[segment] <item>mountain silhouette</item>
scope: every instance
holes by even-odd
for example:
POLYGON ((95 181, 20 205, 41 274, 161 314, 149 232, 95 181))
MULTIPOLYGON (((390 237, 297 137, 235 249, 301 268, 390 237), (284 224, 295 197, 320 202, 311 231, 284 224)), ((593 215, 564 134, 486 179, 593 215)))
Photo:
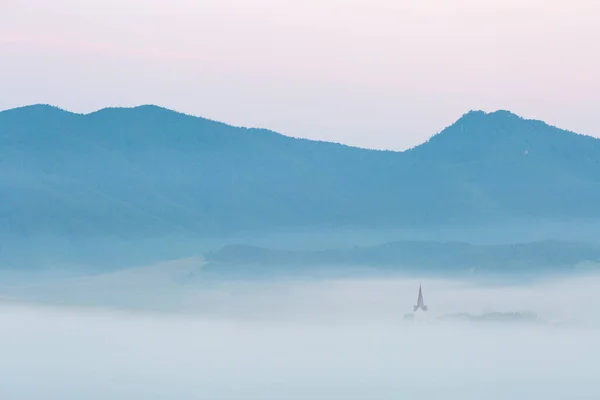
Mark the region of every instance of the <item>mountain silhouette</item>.
MULTIPOLYGON (((476 210, 487 216, 500 215, 504 218, 556 219, 561 218, 596 218, 600 210, 594 203, 598 200, 600 177, 600 140, 556 128, 539 121, 524 119, 507 111, 488 113, 473 111, 466 114, 455 123, 423 144, 405 153, 423 174, 421 178, 437 181, 441 185, 445 185, 444 196, 458 189, 458 196, 463 198, 472 214, 476 210)), ((469 212, 465 211, 459 218, 468 218, 469 212)))
MULTIPOLYGON (((288 137, 268 130, 237 127, 152 106, 128 108, 108 108, 88 114, 77 114, 46 105, 35 105, 0 112, 0 237, 20 238, 22 242, 82 238, 118 238, 133 240, 171 236, 226 235, 241 232, 277 232, 301 229, 358 228, 404 228, 488 224, 521 221, 586 220, 600 218, 600 140, 562 130, 539 121, 527 120, 504 110, 490 113, 471 111, 418 147, 402 152, 369 150, 337 144, 288 137)), ((38 246, 41 255, 52 244, 38 246)), ((6 244, 0 250, 6 253, 10 245, 6 244)))

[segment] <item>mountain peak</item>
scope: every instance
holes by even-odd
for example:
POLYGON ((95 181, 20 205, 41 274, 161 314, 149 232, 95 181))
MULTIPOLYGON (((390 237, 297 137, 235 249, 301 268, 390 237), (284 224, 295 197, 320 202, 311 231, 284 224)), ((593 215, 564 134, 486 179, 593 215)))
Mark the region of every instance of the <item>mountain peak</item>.
POLYGON ((167 108, 152 104, 143 104, 141 105, 128 107, 124 106, 106 107, 90 113, 89 114, 103 113, 110 112, 133 112, 156 113, 184 114, 167 108))
MULTIPOLYGON (((491 112, 486 112, 482 110, 470 110, 452 124, 433 136, 424 143, 412 149, 422 151, 426 149, 440 154, 445 153, 453 153, 460 149, 479 149, 487 147, 498 141, 504 142, 515 136, 523 136, 531 129, 530 123, 538 124, 540 121, 527 120, 508 110, 498 110, 491 112)), ((540 123, 548 127, 545 123, 540 123)))
POLYGON ((59 107, 48 104, 40 103, 39 104, 35 104, 18 107, 11 109, 4 110, 0 110, 0 114, 40 114, 47 115, 52 113, 61 114, 72 114, 72 113, 59 107))
POLYGON ((510 160, 515 161, 526 155, 528 159, 543 157, 554 160, 563 159, 567 148, 574 148, 581 156, 593 150, 588 147, 598 148, 600 142, 596 139, 589 136, 582 135, 555 127, 538 120, 524 118, 507 110, 498 110, 491 112, 485 112, 481 110, 471 110, 463 115, 455 122, 432 137, 426 142, 412 149, 409 152, 429 160, 443 161, 448 163, 487 162, 493 159, 498 160, 510 160))
MULTIPOLYGON (((61 125, 73 120, 73 118, 77 119, 78 115, 71 112, 49 104, 34 104, 6 110, 0 111, 0 119, 5 127, 11 126, 20 129, 26 126, 33 126, 36 122, 42 124, 57 124, 61 125), (33 121, 28 124, 23 123, 26 121, 33 121)), ((34 129, 39 130, 40 126, 34 129)))
POLYGON ((482 110, 471 110, 461 116, 455 123, 467 122, 484 121, 494 121, 498 122, 503 120, 507 120, 516 121, 516 120, 527 121, 526 119, 508 110, 499 109, 495 111, 490 112, 486 112, 482 110))

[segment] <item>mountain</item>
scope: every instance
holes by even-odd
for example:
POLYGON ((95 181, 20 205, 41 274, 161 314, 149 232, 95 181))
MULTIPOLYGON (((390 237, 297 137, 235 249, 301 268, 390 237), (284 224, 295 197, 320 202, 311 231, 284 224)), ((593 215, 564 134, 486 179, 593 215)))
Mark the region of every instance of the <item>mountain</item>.
MULTIPOLYGON (((396 164, 398 153, 363 150, 340 145, 289 138, 266 130, 238 128, 149 106, 126 109, 106 109, 87 115, 78 115, 43 106, 34 106, 0 113, 3 215, 12 229, 28 233, 34 232, 91 234, 100 233, 134 235, 163 233, 167 231, 201 233, 230 232, 242 229, 273 229, 345 223, 348 216, 373 196, 357 194, 349 197, 350 191, 362 185, 350 178, 366 180, 380 170, 387 176, 393 175, 383 167, 396 164)), ((365 181, 365 189, 373 184, 365 181)))
MULTIPOLYGON (((600 140, 518 117, 507 111, 468 113, 423 144, 405 152, 367 150, 343 145, 292 138, 268 130, 237 127, 152 106, 109 108, 88 114, 76 114, 46 105, 34 105, 0 112, 0 262, 28 257, 47 259, 50 252, 58 261, 88 251, 81 241, 88 240, 93 246, 111 242, 102 251, 102 256, 120 251, 116 243, 144 241, 158 245, 145 252, 157 251, 163 242, 167 252, 187 241, 199 237, 301 230, 419 228, 466 225, 492 225, 512 221, 537 222, 595 220, 600 214, 600 140)), ((145 253, 141 246, 136 254, 145 253)))
POLYGON ((536 219, 580 218, 596 218, 600 211, 596 204, 600 179, 600 139, 577 134, 550 126, 540 121, 527 120, 507 111, 499 111, 487 114, 480 111, 470 112, 427 142, 405 153, 426 176, 440 176, 445 185, 444 196, 457 189, 469 209, 479 209, 483 214, 492 213, 503 214, 505 218, 522 217, 536 219))

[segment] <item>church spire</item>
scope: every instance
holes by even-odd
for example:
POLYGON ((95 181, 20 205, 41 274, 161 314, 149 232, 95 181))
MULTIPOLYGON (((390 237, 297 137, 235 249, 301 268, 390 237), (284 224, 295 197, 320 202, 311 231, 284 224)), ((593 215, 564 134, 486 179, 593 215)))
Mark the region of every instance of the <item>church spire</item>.
POLYGON ((419 285, 419 291, 418 296, 417 305, 414 306, 414 311, 416 311, 419 309, 424 310, 422 311, 427 311, 427 306, 424 304, 422 290, 421 285, 419 285))

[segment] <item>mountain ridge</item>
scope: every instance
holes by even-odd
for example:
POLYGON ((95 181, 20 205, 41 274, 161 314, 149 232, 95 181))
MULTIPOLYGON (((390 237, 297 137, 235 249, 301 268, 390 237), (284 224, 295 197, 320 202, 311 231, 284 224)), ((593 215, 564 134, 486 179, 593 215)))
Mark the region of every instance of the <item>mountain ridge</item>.
POLYGON ((82 238, 110 238, 120 243, 146 239, 205 236, 326 229, 426 229, 442 226, 492 225, 508 222, 530 223, 600 219, 600 139, 571 133, 535 120, 527 120, 509 112, 471 111, 419 146, 406 151, 379 151, 326 142, 295 138, 264 129, 237 127, 151 105, 132 108, 105 108, 89 114, 76 114, 51 106, 30 106, 0 112, 0 236, 7 244, 16 237, 21 244, 0 249, 15 260, 34 243, 38 243, 42 255, 49 251, 49 238, 61 238, 75 243, 82 238))
POLYGON ((254 131, 269 132, 289 138, 303 140, 320 143, 328 143, 371 151, 378 151, 400 153, 407 152, 420 147, 441 134, 446 133, 448 129, 460 124, 473 117, 482 118, 491 118, 498 117, 509 118, 530 123, 541 124, 550 128, 554 128, 563 132, 588 138, 596 139, 600 139, 594 136, 565 129, 549 124, 542 120, 526 118, 519 115, 509 110, 501 109, 487 112, 480 109, 472 109, 463 114, 454 122, 431 136, 423 142, 405 150, 375 149, 349 145, 340 142, 326 141, 315 139, 307 139, 278 132, 265 128, 240 125, 236 125, 184 112, 153 104, 142 104, 134 106, 113 106, 105 107, 85 113, 74 112, 51 104, 43 103, 27 105, 1 110, 0 115, 21 112, 50 111, 57 112, 68 115, 85 117, 102 115, 107 113, 114 112, 132 111, 136 112, 143 111, 151 111, 169 114, 177 115, 181 117, 188 117, 208 122, 212 122, 220 125, 254 131))

